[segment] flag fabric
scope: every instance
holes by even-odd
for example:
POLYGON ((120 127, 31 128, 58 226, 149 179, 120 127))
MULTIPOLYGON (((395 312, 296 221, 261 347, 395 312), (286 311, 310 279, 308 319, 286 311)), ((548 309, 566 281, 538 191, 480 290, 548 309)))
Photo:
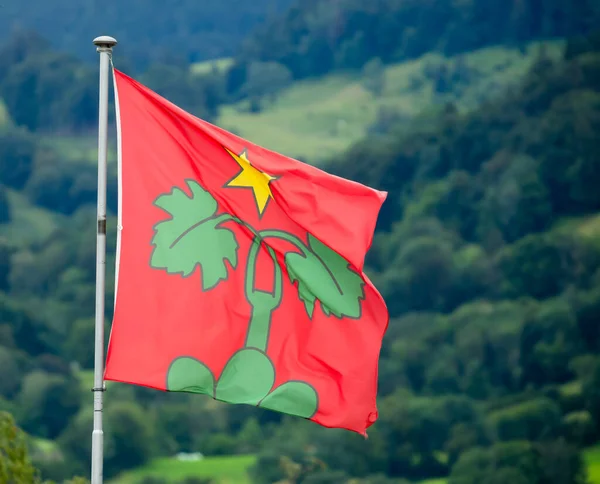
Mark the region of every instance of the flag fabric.
POLYGON ((114 73, 119 145, 119 216, 114 317, 106 360, 105 379, 150 387, 164 391, 202 393, 227 403, 252 405, 311 420, 325 427, 343 428, 364 434, 377 418, 376 395, 379 351, 388 322, 388 312, 383 299, 363 271, 364 257, 371 244, 376 221, 387 193, 329 174, 317 168, 265 149, 189 114, 115 68, 114 73))

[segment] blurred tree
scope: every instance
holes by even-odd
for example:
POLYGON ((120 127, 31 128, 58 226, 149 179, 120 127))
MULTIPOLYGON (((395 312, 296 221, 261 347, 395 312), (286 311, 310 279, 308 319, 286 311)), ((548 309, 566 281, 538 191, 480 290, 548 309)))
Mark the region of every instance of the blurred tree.
POLYGON ((23 187, 32 172, 35 149, 35 141, 32 135, 23 128, 0 127, 0 184, 19 189, 23 187))
POLYGON ((594 419, 596 427, 596 436, 600 435, 600 360, 596 360, 592 368, 592 371, 586 375, 583 384, 583 395, 586 409, 590 412, 594 419))
POLYGON ((65 428, 72 417, 77 414, 80 407, 80 383, 76 379, 48 373, 38 370, 27 374, 23 380, 17 400, 20 406, 19 411, 19 418, 25 430, 50 439, 56 438, 65 428))
MULTIPOLYGON (((11 207, 8 195, 5 186, 0 185, 0 224, 4 224, 10 222, 11 218, 11 207)), ((0 279, 2 276, 0 274, 0 279)), ((0 286, 1 288, 1 281, 0 286)))
POLYGON ((268 96, 272 102, 276 99, 278 93, 290 85, 292 80, 292 76, 289 70, 283 65, 273 62, 254 62, 249 64, 247 71, 246 80, 244 84, 241 88, 241 92, 256 104, 256 108, 251 111, 256 112, 261 111, 261 102, 268 96))
POLYGON ((521 354, 522 378, 524 382, 540 385, 551 383, 564 383, 573 377, 567 363, 581 351, 583 345, 577 325, 575 314, 570 306, 563 300, 558 299, 549 301, 541 306, 539 311, 526 320, 521 337, 521 354))
POLYGON ((491 449, 473 448, 464 453, 452 469, 449 480, 449 484, 477 484, 491 482, 499 484, 541 484, 540 478, 542 471, 532 444, 525 442, 510 442, 494 445, 491 449))
POLYGON ((569 413, 563 417, 562 424, 562 432, 568 441, 578 447, 583 447, 591 445, 594 443, 596 436, 596 432, 594 419, 588 411, 583 410, 575 412, 569 413))
POLYGON ((244 424, 244 425, 237 435, 238 447, 237 452, 244 454, 251 454, 255 453, 261 449, 264 438, 264 433, 257 419, 253 417, 249 417, 244 424))
MULTIPOLYGON (((46 350, 46 344, 43 342, 46 330, 39 319, 34 313, 31 308, 19 301, 9 297, 0 291, 0 321, 8 326, 12 342, 21 350, 33 356, 40 354, 46 350)), ((2 344, 9 344, 9 340, 2 340, 2 344)))
POLYGON ((491 420, 495 427, 499 439, 503 441, 533 441, 545 439, 554 438, 560 429, 560 424, 561 414, 560 409, 555 403, 548 399, 538 398, 501 410, 492 414, 491 420))
POLYGON ((192 74, 187 66, 167 65, 155 63, 150 66, 144 74, 140 77, 140 81, 165 98, 184 109, 201 118, 209 121, 213 119, 215 112, 207 110, 207 95, 202 78, 192 74))
POLYGON ((363 83, 365 88, 375 96, 378 97, 382 94, 386 87, 385 68, 380 58, 373 58, 363 66, 362 71, 364 80, 363 83))
POLYGON ((575 304, 575 308, 577 319, 577 324, 582 338, 582 342, 590 352, 595 353, 600 352, 600 325, 598 325, 598 319, 600 315, 600 287, 596 287, 588 291, 579 293, 576 298, 575 304))
MULTIPOLYGON (((13 245, 4 237, 0 237, 0 291, 7 291, 9 288, 9 276, 11 269, 11 264, 12 256, 15 250, 13 245)), ((2 188, 0 188, 0 210, 2 210, 2 188)))
POLYGON ((539 483, 558 484, 588 484, 586 467, 582 457, 575 446, 569 444, 562 439, 544 442, 536 445, 542 470, 542 476, 539 483))
POLYGON ((4 346, 0 346, 0 396, 8 398, 13 398, 19 390, 23 376, 23 369, 25 357, 22 352, 16 349, 10 349, 4 346))
POLYGON ((572 262, 573 249, 577 241, 569 237, 561 237, 550 234, 528 235, 511 246, 504 249, 499 253, 498 262, 505 279, 503 291, 506 295, 525 294, 538 298, 547 298, 557 295, 570 281, 570 273, 574 266, 572 262))
MULTIPOLYGON (((65 355, 72 361, 77 361, 82 368, 87 369, 92 369, 94 364, 94 350, 95 318, 86 318, 84 319, 77 319, 73 324, 69 332, 64 345, 65 355)), ((105 335, 110 334, 110 326, 108 321, 105 321, 105 335)))
POLYGON ((393 263, 389 281, 384 282, 384 287, 389 295, 392 311, 397 312, 404 310, 445 309, 452 306, 453 302, 445 299, 448 290, 454 283, 456 275, 453 264, 451 247, 443 241, 430 237, 424 236, 413 238, 401 247, 400 251, 393 263))
POLYGON ((0 482, 7 483, 26 483, 37 484, 41 482, 38 470, 31 464, 28 453, 25 435, 21 429, 16 425, 12 416, 5 412, 0 412, 0 482))
POLYGON ((12 34, 0 48, 0 84, 7 75, 12 66, 16 65, 24 61, 28 57, 46 52, 48 47, 47 41, 36 32, 32 30, 15 29, 12 34))
POLYGON ((154 455, 156 444, 156 437, 153 423, 140 406, 132 402, 117 402, 107 407, 107 413, 106 424, 107 434, 105 442, 105 454, 104 475, 111 478, 121 471, 143 465, 154 455))
MULTIPOLYGON (((70 420, 68 425, 57 440, 66 462, 68 462, 72 473, 89 475, 90 471, 91 453, 91 437, 90 433, 93 426, 93 409, 90 405, 84 407, 70 420)), ((105 453, 107 448, 107 435, 105 434, 105 453)), ((108 432, 108 428, 105 424, 105 431, 108 432)))

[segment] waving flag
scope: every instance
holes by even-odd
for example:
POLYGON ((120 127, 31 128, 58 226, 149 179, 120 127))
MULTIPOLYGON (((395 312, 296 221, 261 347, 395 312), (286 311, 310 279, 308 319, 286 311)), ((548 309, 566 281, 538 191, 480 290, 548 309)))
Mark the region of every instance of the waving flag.
POLYGON ((104 378, 168 391, 201 393, 223 402, 253 405, 308 419, 324 426, 348 429, 363 434, 376 419, 377 367, 382 338, 389 320, 384 300, 363 272, 364 257, 372 241, 377 216, 387 194, 331 174, 268 150, 192 116, 119 71, 114 70, 119 128, 119 229, 115 311, 104 378))

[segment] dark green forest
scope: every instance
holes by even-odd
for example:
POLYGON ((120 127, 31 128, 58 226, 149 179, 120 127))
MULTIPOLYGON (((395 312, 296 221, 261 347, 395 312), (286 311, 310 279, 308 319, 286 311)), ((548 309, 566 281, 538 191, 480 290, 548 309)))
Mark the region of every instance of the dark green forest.
POLYGON ((91 40, 100 35, 112 35, 120 41, 120 58, 128 58, 137 67, 146 67, 150 62, 177 59, 187 63, 201 60, 233 55, 243 40, 259 24, 281 12, 291 0, 263 0, 224 2, 219 0, 171 0, 167 2, 156 0, 106 0, 100 3, 92 0, 56 0, 52 2, 41 0, 28 0, 24 2, 5 0, 0 6, 0 41, 4 41, 11 35, 22 30, 33 30, 40 33, 51 47, 73 54, 86 60, 97 61, 91 40))
POLYGON ((256 30, 242 45, 240 52, 236 57, 238 70, 232 71, 242 78, 248 62, 277 62, 287 67, 296 79, 321 75, 335 69, 358 69, 374 58, 380 58, 384 63, 395 62, 420 56, 433 50, 451 54, 464 52, 490 45, 521 45, 533 39, 563 38, 586 33, 595 27, 600 19, 600 5, 595 0, 520 0, 509 2, 502 0, 431 0, 427 1, 407 0, 376 0, 365 2, 354 0, 296 0, 284 15, 258 26, 256 30))
MULTIPOLYGON (((194 76, 184 62, 152 60, 136 77, 173 101, 209 120, 215 118, 220 106, 240 96, 238 76, 249 59, 284 64, 297 78, 360 65, 374 56, 390 63, 433 50, 466 51, 487 43, 520 42, 539 37, 566 37, 564 56, 555 62, 542 53, 519 85, 465 114, 449 104, 415 122, 391 122, 325 164, 325 170, 388 191, 366 269, 386 300, 391 318, 379 365, 379 420, 369 431, 369 439, 252 407, 217 404, 199 396, 166 394, 133 386, 109 384, 106 396, 105 478, 158 457, 199 450, 207 456, 253 454, 259 458, 250 471, 252 482, 396 484, 448 477, 448 484, 588 484, 582 452, 600 441, 600 33, 592 29, 598 3, 518 1, 503 11, 500 2, 395 1, 363 2, 340 0, 329 14, 346 20, 335 23, 322 12, 324 2, 310 0, 292 7, 285 15, 247 39, 230 70, 194 76), (327 38, 335 59, 347 59, 349 37, 360 53, 355 60, 323 63, 316 58, 328 50, 314 47, 327 38), (338 29, 330 38, 325 27, 338 29), (381 31, 381 43, 371 35, 381 31)), ((10 121, 0 125, 0 230, 0 286, 0 411, 9 412, 25 433, 31 460, 44 478, 59 481, 89 474, 92 420, 90 371, 93 365, 96 168, 89 160, 65 159, 59 145, 94 132, 97 120, 97 69, 62 51, 54 50, 40 35, 20 31, 0 46, 0 92, 10 121), (32 226, 51 219, 57 227, 48 234, 11 237, 11 229, 28 205, 37 214, 27 219, 32 226), (35 443, 41 439, 55 443, 49 452, 35 443)), ((111 320, 115 242, 116 180, 111 166, 106 337, 111 320)), ((8 420, 0 418, 0 429, 9 427, 8 420)))

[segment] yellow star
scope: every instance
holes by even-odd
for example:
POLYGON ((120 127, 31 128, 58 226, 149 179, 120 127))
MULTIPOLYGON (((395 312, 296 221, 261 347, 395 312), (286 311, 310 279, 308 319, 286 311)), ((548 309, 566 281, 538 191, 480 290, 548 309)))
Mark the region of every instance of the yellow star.
POLYGON ((268 204, 269 200, 274 198, 270 188, 270 182, 279 178, 267 174, 259 170, 250 164, 245 149, 239 156, 225 148, 227 152, 231 155, 241 168, 241 171, 233 178, 225 184, 225 187, 244 188, 252 188, 257 208, 260 216, 262 216, 268 204))

